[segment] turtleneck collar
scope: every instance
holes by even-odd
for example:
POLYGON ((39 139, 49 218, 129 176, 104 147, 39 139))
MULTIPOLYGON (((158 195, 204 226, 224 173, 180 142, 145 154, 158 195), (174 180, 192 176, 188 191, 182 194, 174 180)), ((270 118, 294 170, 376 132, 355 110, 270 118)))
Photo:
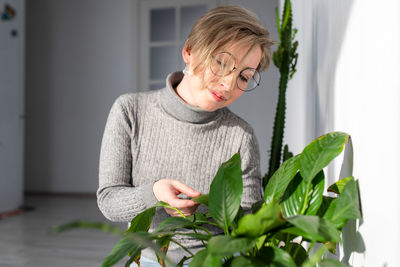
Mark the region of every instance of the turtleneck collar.
POLYGON ((218 110, 211 112, 200 109, 202 108, 192 106, 188 104, 178 96, 175 89, 182 79, 184 74, 181 72, 175 72, 167 76, 166 83, 166 88, 161 90, 161 97, 160 101, 162 106, 166 112, 177 119, 181 121, 199 124, 208 122, 216 118, 220 112, 218 110))

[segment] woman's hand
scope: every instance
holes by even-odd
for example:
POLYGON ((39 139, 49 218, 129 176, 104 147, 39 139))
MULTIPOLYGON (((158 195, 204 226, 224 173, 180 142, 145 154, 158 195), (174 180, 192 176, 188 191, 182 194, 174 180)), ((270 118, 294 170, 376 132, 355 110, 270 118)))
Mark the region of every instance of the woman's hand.
MULTIPOLYGON (((193 214, 197 208, 199 204, 194 202, 193 200, 186 199, 182 199, 178 198, 178 194, 182 193, 192 198, 197 197, 201 195, 201 193, 196 191, 190 187, 176 180, 162 179, 154 183, 153 188, 153 192, 158 201, 162 201, 168 204, 173 207, 178 209, 186 216, 193 214)), ((164 208, 169 215, 177 217, 182 216, 178 212, 172 209, 164 208)))

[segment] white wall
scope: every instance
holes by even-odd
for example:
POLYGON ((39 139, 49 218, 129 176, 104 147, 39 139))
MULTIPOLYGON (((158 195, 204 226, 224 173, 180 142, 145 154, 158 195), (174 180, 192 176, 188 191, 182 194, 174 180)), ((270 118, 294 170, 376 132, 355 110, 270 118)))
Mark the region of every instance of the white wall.
MULTIPOLYGON (((299 71, 289 85, 288 98, 288 142, 296 146, 300 149, 313 138, 329 131, 344 131, 351 134, 354 147, 354 177, 359 180, 364 219, 352 225, 356 231, 346 227, 344 238, 346 242, 340 253, 341 258, 352 266, 390 267, 400 266, 399 244, 400 238, 399 178, 400 122, 400 52, 400 4, 397 0, 377 1, 339 0, 335 1, 323 0, 306 1, 293 1, 295 25, 299 30, 299 71)), ((339 178, 338 168, 331 168, 328 175, 331 180, 339 178)))
POLYGON ((24 25, 24 1, 20 0, 6 1, 0 0, 0 10, 3 11, 6 2, 15 8, 16 14, 12 20, 6 21, 0 20, 0 212, 10 211, 19 207, 23 202, 23 153, 24 131, 24 122, 23 118, 24 108, 24 25), (17 35, 13 36, 10 32, 17 30, 17 35))
POLYGON ((103 0, 98 1, 84 0, 80 1, 46 0, 27 1, 27 8, 26 111, 26 191, 41 192, 95 192, 98 184, 98 160, 101 139, 107 115, 112 103, 119 94, 135 90, 137 67, 136 42, 137 30, 135 26, 136 10, 136 1, 126 0, 111 1, 103 0))
POLYGON ((365 247, 365 253, 354 253, 349 261, 356 266, 400 267, 400 197, 399 193, 400 183, 400 87, 400 1, 392 0, 378 2, 370 0, 367 1, 354 1, 347 32, 343 44, 343 50, 339 58, 335 82, 334 107, 335 112, 334 123, 335 128, 348 132, 352 135, 354 146, 354 175, 359 179, 361 198, 363 209, 363 220, 361 225, 358 229, 363 239, 352 240, 351 245, 358 248, 365 247))

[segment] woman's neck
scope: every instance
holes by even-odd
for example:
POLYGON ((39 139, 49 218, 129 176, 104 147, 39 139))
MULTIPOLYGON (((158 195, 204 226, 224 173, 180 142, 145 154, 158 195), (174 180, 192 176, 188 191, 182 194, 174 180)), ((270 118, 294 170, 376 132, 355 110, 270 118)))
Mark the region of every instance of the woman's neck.
POLYGON ((190 76, 188 75, 194 75, 192 74, 185 74, 183 77, 183 78, 176 88, 175 89, 177 94, 183 101, 189 105, 194 107, 198 107, 198 106, 195 101, 190 89, 189 90, 190 84, 190 76))
MULTIPOLYGON (((219 111, 209 112, 204 110, 196 106, 189 104, 183 97, 178 94, 178 88, 181 86, 184 79, 184 75, 180 72, 176 72, 171 74, 167 78, 167 82, 165 90, 162 91, 161 100, 161 104, 166 112, 179 120, 187 122, 196 123, 206 123, 211 121, 217 118, 220 113, 219 111)), ((184 95, 187 91, 191 92, 183 87, 184 95)))

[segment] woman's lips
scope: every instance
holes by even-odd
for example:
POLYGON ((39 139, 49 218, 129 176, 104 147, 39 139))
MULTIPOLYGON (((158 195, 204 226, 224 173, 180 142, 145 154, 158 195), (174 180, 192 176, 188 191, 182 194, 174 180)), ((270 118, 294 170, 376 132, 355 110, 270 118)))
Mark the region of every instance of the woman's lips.
POLYGON ((214 91, 209 89, 209 91, 211 95, 217 102, 221 102, 226 100, 223 95, 219 94, 218 93, 214 91))

